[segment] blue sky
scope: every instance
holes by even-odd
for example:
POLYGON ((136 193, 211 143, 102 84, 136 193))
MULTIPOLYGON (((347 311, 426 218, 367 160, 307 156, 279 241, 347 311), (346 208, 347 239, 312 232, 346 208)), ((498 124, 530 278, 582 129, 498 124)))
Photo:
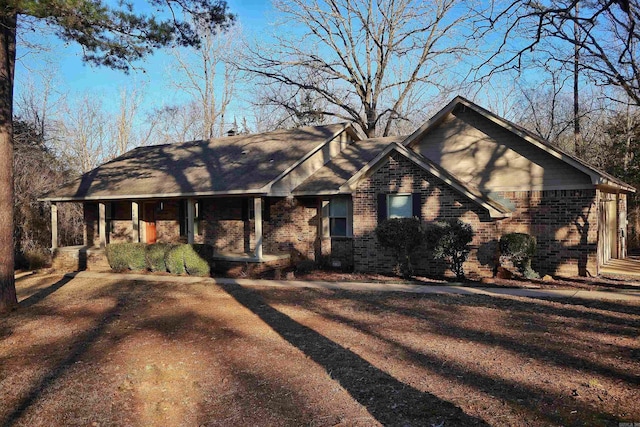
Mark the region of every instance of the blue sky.
MULTIPOLYGON (((46 31, 36 31, 26 35, 25 39, 36 45, 42 46, 47 45, 51 47, 48 53, 29 50, 19 43, 18 48, 18 60, 16 65, 15 94, 17 100, 29 79, 39 82, 39 74, 55 73, 57 77, 57 88, 60 93, 68 93, 70 100, 87 94, 100 97, 108 109, 119 97, 119 91, 123 88, 141 84, 146 84, 146 104, 155 108, 167 103, 180 101, 180 95, 168 83, 166 68, 171 59, 162 49, 134 65, 139 68, 131 71, 128 75, 122 72, 85 64, 82 60, 82 53, 77 44, 66 44, 52 34, 46 34, 46 31), (48 56, 49 62, 45 61, 48 56)), ((228 0, 229 10, 237 16, 237 22, 246 36, 250 37, 254 34, 264 34, 269 21, 273 15, 271 2, 258 0, 228 0)))

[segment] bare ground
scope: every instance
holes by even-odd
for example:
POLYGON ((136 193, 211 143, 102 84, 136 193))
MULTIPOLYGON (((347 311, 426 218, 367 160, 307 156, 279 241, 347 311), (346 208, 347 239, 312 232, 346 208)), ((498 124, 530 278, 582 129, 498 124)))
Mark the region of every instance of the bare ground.
POLYGON ((463 426, 468 425, 524 426, 529 425, 617 425, 620 421, 640 422, 640 306, 625 303, 575 300, 549 301, 531 298, 350 292, 322 290, 246 289, 236 285, 184 284, 64 278, 50 275, 34 275, 17 280, 21 309, 0 319, 0 425, 174 426, 284 425, 288 426, 415 425, 463 426))

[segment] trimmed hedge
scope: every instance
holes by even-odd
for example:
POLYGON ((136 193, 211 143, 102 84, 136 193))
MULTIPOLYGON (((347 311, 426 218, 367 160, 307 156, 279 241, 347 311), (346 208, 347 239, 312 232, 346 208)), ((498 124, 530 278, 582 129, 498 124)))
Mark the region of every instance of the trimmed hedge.
POLYGON ((177 244, 173 245, 170 245, 165 253, 165 261, 167 269, 170 273, 175 274, 181 275, 185 273, 184 254, 186 245, 182 244, 177 244))
POLYGON ((145 270, 147 266, 145 254, 145 244, 139 243, 115 243, 106 245, 106 253, 107 259, 111 268, 116 271, 135 270, 133 271, 145 270))
POLYGON ((156 243, 147 245, 146 250, 146 255, 147 267, 150 271, 155 272, 167 272, 167 267, 165 261, 165 254, 168 248, 169 244, 160 243, 156 243))
POLYGON ((110 266, 114 271, 137 270, 149 270, 155 272, 164 272, 168 271, 173 274, 186 274, 205 277, 210 275, 210 261, 213 257, 213 249, 210 245, 198 244, 191 245, 185 244, 166 244, 160 243, 147 245, 142 243, 116 243, 107 245, 106 254, 110 266))
POLYGON ((501 253, 509 258, 514 265, 525 278, 539 278, 539 275, 531 268, 531 261, 537 250, 537 243, 535 237, 524 233, 510 233, 502 236, 500 240, 500 247, 501 253))
POLYGON ((211 257, 204 258, 202 255, 204 255, 207 249, 208 245, 184 245, 183 254, 184 266, 186 271, 189 275, 206 277, 210 275, 210 267, 206 259, 211 259, 211 257))

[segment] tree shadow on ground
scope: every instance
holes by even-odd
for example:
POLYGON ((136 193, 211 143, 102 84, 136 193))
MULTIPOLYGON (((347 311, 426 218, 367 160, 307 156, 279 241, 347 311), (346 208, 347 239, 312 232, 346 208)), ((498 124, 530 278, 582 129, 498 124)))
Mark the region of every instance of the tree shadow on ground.
MULTIPOLYGON (((365 298, 349 292, 338 292, 331 294, 322 293, 320 298, 309 298, 290 300, 285 293, 274 297, 264 295, 269 302, 299 307, 311 311, 330 322, 336 322, 372 337, 400 351, 405 361, 428 369, 454 382, 460 382, 479 391, 499 398, 520 411, 525 411, 531 419, 537 419, 550 424, 565 423, 572 418, 570 411, 576 408, 581 414, 582 420, 589 420, 596 424, 612 424, 621 420, 616 415, 599 409, 568 395, 564 395, 511 378, 501 378, 456 362, 451 359, 432 352, 423 352, 405 344, 398 337, 403 335, 405 331, 391 329, 382 333, 379 326, 353 318, 353 312, 374 313, 382 319, 399 316, 415 319, 412 328, 424 327, 446 339, 485 345, 520 354, 524 357, 564 369, 576 369, 590 375, 598 374, 609 378, 614 382, 622 382, 634 386, 640 383, 636 375, 586 357, 581 348, 576 355, 568 349, 563 352, 561 340, 549 339, 547 334, 547 325, 532 324, 534 310, 526 304, 517 302, 513 318, 514 323, 510 327, 545 337, 538 345, 534 344, 528 339, 520 339, 460 325, 455 320, 458 315, 455 309, 450 313, 439 310, 409 308, 392 303, 389 295, 373 294, 365 298), (347 313, 324 305, 328 301, 337 302, 341 300, 356 301, 355 306, 351 305, 347 313)), ((510 310, 512 301, 498 302, 492 299, 476 297, 457 298, 456 305, 499 307, 510 310)), ((439 304, 454 303, 450 297, 420 296, 416 299, 436 299, 439 304)), ((626 335, 626 331, 614 329, 605 333, 626 335)), ((631 351, 627 356, 631 361, 635 356, 631 351)), ((569 310, 565 315, 569 315, 573 312, 569 310)), ((399 300, 405 300, 404 294, 399 300)))
MULTIPOLYGON (((125 307, 127 302, 127 294, 122 292, 118 297, 113 308, 107 311, 93 327, 76 337, 65 358, 59 361, 51 370, 32 386, 26 395, 20 400, 18 404, 0 424, 4 426, 11 426, 17 423, 22 416, 54 383, 57 379, 61 377, 79 361, 91 346, 104 332, 109 325, 117 318, 125 307)), ((72 280, 73 278, 66 275, 63 279, 37 293, 20 303, 22 308, 29 307, 39 302, 72 280)), ((128 286, 129 292, 133 287, 135 282, 131 282, 128 286)))
POLYGON ((465 414, 460 408, 433 395, 416 389, 398 380, 370 363, 353 352, 294 320, 267 304, 263 298, 255 292, 235 284, 228 284, 221 286, 240 303, 257 315, 283 338, 324 368, 332 378, 348 391, 350 395, 368 410, 371 415, 384 425, 422 425, 437 424, 446 421, 447 425, 487 425, 485 421, 465 414))
POLYGON ((55 283, 47 287, 42 289, 28 297, 20 301, 19 305, 20 309, 25 309, 30 307, 40 302, 74 279, 75 274, 71 275, 66 275, 59 280, 55 283))

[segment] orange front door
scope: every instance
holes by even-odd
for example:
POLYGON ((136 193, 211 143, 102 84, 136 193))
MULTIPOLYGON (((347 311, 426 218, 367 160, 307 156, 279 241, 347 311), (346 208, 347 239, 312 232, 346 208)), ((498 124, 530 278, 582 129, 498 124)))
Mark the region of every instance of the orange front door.
POLYGON ((144 219, 146 226, 145 232, 146 234, 146 243, 156 243, 156 234, 155 211, 156 203, 145 203, 144 208, 144 219))

